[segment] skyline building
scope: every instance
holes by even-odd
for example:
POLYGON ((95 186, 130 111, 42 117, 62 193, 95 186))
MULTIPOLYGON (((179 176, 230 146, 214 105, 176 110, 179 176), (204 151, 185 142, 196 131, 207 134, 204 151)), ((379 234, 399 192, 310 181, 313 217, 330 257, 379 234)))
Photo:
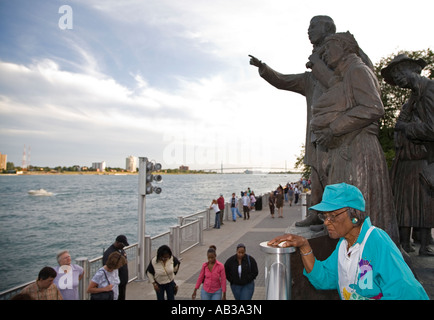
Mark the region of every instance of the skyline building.
POLYGON ((106 167, 106 162, 104 161, 100 162, 96 162, 92 163, 92 168, 100 172, 101 172, 105 171, 106 167))
POLYGON ((0 152, 0 170, 6 170, 7 168, 7 155, 5 154, 1 154, 0 152))
POLYGON ((136 172, 137 170, 137 158, 131 155, 130 156, 126 158, 126 170, 130 172, 136 172))

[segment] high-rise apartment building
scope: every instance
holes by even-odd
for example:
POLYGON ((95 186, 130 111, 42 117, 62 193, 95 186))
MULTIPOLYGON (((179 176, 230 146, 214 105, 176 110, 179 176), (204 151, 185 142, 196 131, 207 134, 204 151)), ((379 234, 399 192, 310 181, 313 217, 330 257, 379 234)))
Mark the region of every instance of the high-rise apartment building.
POLYGON ((5 154, 1 154, 0 152, 0 170, 6 170, 7 168, 7 155, 5 154))
POLYGON ((126 170, 130 172, 136 172, 137 170, 137 162, 136 157, 132 156, 130 156, 126 158, 126 170))
POLYGON ((106 162, 104 161, 100 162, 96 162, 92 163, 92 168, 100 172, 104 172, 106 168, 106 162))

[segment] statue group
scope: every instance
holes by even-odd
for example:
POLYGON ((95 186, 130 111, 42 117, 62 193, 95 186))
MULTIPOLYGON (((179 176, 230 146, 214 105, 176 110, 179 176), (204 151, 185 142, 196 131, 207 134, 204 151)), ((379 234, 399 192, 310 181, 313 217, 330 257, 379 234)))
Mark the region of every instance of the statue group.
MULTIPOLYGON (((373 64, 360 47, 352 34, 348 32, 337 32, 334 22, 329 16, 316 16, 311 19, 308 32, 313 49, 306 66, 309 70, 300 74, 281 74, 250 54, 250 64, 257 67, 261 77, 277 88, 302 94, 307 100, 307 120, 304 162, 311 167, 311 205, 319 203, 326 185, 344 182, 355 186, 361 190, 366 202, 366 211, 373 224, 385 230, 396 244, 401 244, 406 251, 411 251, 410 236, 411 228, 418 228, 421 244, 419 255, 434 255, 430 247, 431 229, 434 225, 434 82, 420 75, 426 64, 423 60, 414 60, 404 55, 397 56, 382 71, 382 75, 387 83, 411 90, 411 97, 403 106, 395 128, 396 157, 390 173, 378 137, 380 120, 385 113, 378 82, 373 70, 373 64)), ((306 220, 297 222, 295 226, 322 226, 316 212, 310 210, 306 220)))

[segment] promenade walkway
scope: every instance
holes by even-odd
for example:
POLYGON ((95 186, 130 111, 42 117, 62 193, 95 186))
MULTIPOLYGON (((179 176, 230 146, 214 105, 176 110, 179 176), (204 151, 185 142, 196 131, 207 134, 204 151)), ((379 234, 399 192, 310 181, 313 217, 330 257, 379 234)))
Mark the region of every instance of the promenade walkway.
MULTIPOLYGON (((227 219, 220 229, 209 229, 204 232, 204 244, 191 249, 180 256, 181 262, 180 269, 175 280, 179 287, 176 300, 190 300, 202 265, 207 260, 206 253, 210 245, 215 245, 217 249, 217 259, 223 263, 231 256, 236 253, 236 247, 238 243, 244 243, 246 247, 246 252, 257 260, 259 273, 255 283, 255 291, 252 300, 265 300, 265 254, 261 250, 259 244, 285 232, 285 230, 295 222, 301 220, 302 214, 302 208, 301 204, 289 206, 286 202, 283 212, 284 218, 277 218, 277 209, 273 220, 269 212, 268 204, 263 204, 263 210, 251 212, 249 221, 238 217, 236 222, 227 219)), ((413 266, 416 270, 422 283, 431 299, 434 299, 434 257, 419 257, 417 253, 418 247, 416 253, 412 253, 413 266)), ((127 300, 157 300, 152 284, 146 281, 132 281, 127 288, 127 300)), ((226 300, 235 300, 228 282, 226 300)), ((200 299, 200 290, 198 290, 196 299, 200 299)))
MULTIPOLYGON (((265 300, 265 255, 261 250, 259 244, 264 241, 267 241, 278 235, 283 234, 288 227, 296 221, 300 220, 302 215, 301 210, 302 206, 300 204, 291 206, 285 203, 283 214, 284 218, 277 218, 277 209, 273 220, 270 215, 268 205, 263 204, 263 209, 259 211, 251 211, 249 220, 237 217, 237 221, 225 220, 220 229, 208 229, 204 231, 204 244, 195 247, 189 250, 180 256, 181 260, 180 269, 175 280, 179 287, 178 293, 176 297, 177 300, 190 300, 202 265, 207 259, 206 253, 210 245, 215 245, 217 248, 217 260, 223 263, 231 256, 236 253, 236 247, 238 243, 244 243, 248 254, 255 258, 258 265, 259 274, 255 282, 254 300, 265 300)), ((127 288, 127 300, 156 300, 156 296, 152 285, 147 281, 132 281, 127 288)), ((229 284, 228 283, 226 296, 228 300, 234 300, 229 284)), ((200 290, 198 290, 196 299, 200 299, 200 290)))

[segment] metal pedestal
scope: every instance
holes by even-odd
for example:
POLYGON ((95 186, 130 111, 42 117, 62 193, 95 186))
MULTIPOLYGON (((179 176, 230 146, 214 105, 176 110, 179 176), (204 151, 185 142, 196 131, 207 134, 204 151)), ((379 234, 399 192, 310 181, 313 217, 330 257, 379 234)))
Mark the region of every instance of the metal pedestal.
POLYGON ((291 300, 291 290, 292 282, 290 264, 290 254, 295 252, 295 248, 289 247, 290 248, 272 247, 268 246, 266 241, 260 244, 262 251, 266 253, 265 270, 265 276, 266 300, 291 300))

